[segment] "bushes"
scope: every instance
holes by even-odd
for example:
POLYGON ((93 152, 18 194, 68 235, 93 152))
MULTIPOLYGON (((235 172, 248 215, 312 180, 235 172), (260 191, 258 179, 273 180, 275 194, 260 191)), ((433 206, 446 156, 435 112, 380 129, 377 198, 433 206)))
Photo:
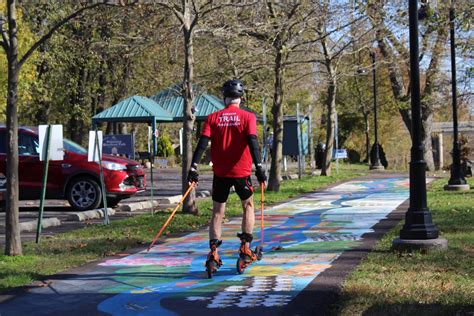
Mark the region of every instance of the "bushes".
POLYGON ((172 143, 169 134, 168 134, 164 132, 157 140, 157 155, 161 157, 168 157, 173 155, 174 153, 172 143))

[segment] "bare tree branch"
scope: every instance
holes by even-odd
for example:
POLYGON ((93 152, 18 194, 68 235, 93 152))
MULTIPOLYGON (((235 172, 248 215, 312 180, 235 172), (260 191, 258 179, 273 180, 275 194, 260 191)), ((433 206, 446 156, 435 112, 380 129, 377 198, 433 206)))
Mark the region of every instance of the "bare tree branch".
MULTIPOLYGON (((229 3, 216 6, 204 10, 200 12, 200 16, 203 17, 212 12, 216 10, 218 10, 225 7, 236 7, 241 8, 251 6, 258 3, 260 1, 253 1, 253 2, 241 4, 235 3, 229 3)), ((212 4, 213 1, 211 0, 206 4, 201 7, 203 8, 209 4, 212 4)))
POLYGON ((362 16, 352 21, 347 23, 343 25, 328 32, 325 32, 324 36, 322 31, 315 30, 319 35, 320 36, 316 38, 311 40, 301 42, 294 45, 290 48, 293 50, 293 49, 303 45, 312 44, 321 40, 324 38, 329 36, 349 26, 350 26, 356 22, 367 19, 367 17, 363 16, 362 16))
POLYGON ((298 8, 300 7, 300 3, 294 3, 296 4, 292 7, 291 11, 287 14, 287 21, 290 21, 296 13, 298 8))
POLYGON ((269 35, 261 33, 259 33, 251 31, 243 31, 238 35, 244 36, 244 35, 253 37, 254 38, 261 41, 267 41, 271 39, 271 38, 269 35))
POLYGON ((181 23, 184 23, 184 16, 179 7, 175 6, 172 6, 166 3, 162 2, 157 2, 153 3, 155 4, 162 7, 167 9, 173 13, 178 19, 181 23))
POLYGON ((0 44, 4 49, 8 57, 9 44, 10 46, 7 34, 7 32, 3 27, 4 24, 6 20, 4 16, 0 14, 0 33, 2 37, 2 41, 0 41, 0 44))
POLYGON ((431 53, 431 60, 428 68, 426 72, 426 82, 423 94, 425 93, 430 94, 433 88, 436 83, 436 81, 439 76, 439 67, 441 59, 441 55, 445 48, 445 44, 448 34, 446 27, 442 27, 438 32, 435 44, 431 53))
POLYGON ((357 41, 362 37, 371 32, 373 28, 369 29, 367 31, 360 35, 359 39, 352 39, 349 41, 344 45, 335 53, 334 53, 333 57, 337 57, 338 56, 344 52, 346 48, 352 44, 357 41))
POLYGON ((8 47, 4 41, 0 41, 0 46, 2 46, 3 47, 6 52, 8 48, 8 47))

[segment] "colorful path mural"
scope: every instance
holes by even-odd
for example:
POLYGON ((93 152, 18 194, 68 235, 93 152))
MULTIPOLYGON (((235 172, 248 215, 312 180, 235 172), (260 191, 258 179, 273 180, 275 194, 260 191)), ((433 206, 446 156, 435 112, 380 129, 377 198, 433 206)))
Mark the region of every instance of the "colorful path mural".
MULTIPOLYGON (((264 258, 246 269, 245 274, 237 275, 235 268, 239 243, 236 233, 240 231, 241 219, 235 219, 224 224, 223 243, 219 251, 224 264, 211 280, 206 278, 204 263, 208 249, 208 236, 205 230, 176 238, 169 238, 165 243, 157 245, 149 252, 145 251, 122 258, 104 261, 96 267, 100 275, 88 274, 67 281, 74 289, 82 287, 89 294, 96 294, 94 302, 97 313, 117 315, 199 315, 203 314, 236 315, 248 314, 250 308, 252 314, 277 314, 320 273, 331 266, 334 260, 344 251, 356 247, 364 233, 370 232, 372 227, 408 198, 408 179, 391 178, 368 181, 351 181, 318 193, 309 194, 287 203, 266 210, 264 258)), ((35 296, 28 301, 28 296, 24 296, 10 303, 34 304, 35 296)), ((259 227, 253 235, 260 236, 259 227)), ((254 245, 260 242, 256 239, 254 245)))

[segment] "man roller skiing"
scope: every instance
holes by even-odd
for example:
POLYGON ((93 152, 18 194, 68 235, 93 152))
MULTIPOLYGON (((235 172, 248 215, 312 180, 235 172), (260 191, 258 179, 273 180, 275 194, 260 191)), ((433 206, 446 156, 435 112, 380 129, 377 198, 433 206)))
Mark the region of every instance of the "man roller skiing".
POLYGON ((225 212, 225 208, 229 193, 232 186, 241 200, 243 211, 242 232, 237 234, 241 241, 239 252, 241 258, 245 257, 249 263, 256 260, 256 255, 250 248, 255 219, 253 196, 253 187, 251 181, 252 159, 256 167, 255 174, 259 182, 265 184, 266 178, 262 168, 256 128, 256 118, 254 114, 240 108, 241 98, 244 93, 244 86, 240 80, 229 80, 224 83, 222 89, 224 100, 225 108, 208 116, 202 130, 201 136, 194 153, 188 177, 189 183, 198 182, 198 174, 197 167, 203 153, 207 147, 209 141, 211 141, 211 157, 214 172, 212 193, 213 209, 209 230, 210 250, 206 263, 206 269, 210 278, 222 263, 216 250, 221 244, 221 227, 225 212))

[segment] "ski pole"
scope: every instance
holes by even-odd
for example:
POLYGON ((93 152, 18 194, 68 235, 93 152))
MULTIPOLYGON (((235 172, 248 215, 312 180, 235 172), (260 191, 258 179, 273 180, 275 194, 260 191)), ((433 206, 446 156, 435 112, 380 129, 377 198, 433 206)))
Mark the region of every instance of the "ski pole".
POLYGON ((148 246, 147 250, 148 252, 151 248, 156 242, 161 235, 164 230, 172 219, 175 213, 178 209, 181 204, 182 204, 184 200, 192 190, 195 186, 195 182, 192 182, 188 189, 182 197, 171 214, 167 220, 161 228, 157 234, 154 238, 150 245, 148 246))
POLYGON ((261 189, 261 218, 260 245, 255 248, 255 252, 257 255, 257 260, 261 260, 263 258, 263 254, 264 234, 264 188, 265 184, 261 183, 260 185, 261 189))
POLYGON ((263 183, 260 184, 261 190, 261 237, 260 244, 263 249, 264 235, 264 188, 265 184, 263 183))

